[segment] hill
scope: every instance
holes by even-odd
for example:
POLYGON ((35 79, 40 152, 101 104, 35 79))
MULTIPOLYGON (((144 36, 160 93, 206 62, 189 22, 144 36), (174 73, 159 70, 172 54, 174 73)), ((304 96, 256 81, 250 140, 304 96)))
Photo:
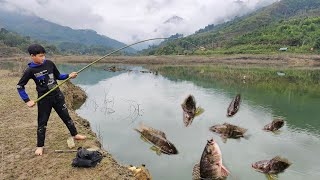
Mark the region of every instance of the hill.
MULTIPOLYGON (((119 48, 125 46, 125 44, 121 42, 115 40, 103 35, 98 34, 94 30, 84 29, 76 30, 66 26, 62 26, 58 24, 54 23, 33 15, 0 9, 0 22, 4 28, 11 31, 16 32, 24 36, 28 36, 36 40, 46 41, 50 43, 55 45, 62 50, 66 48, 66 47, 70 48, 73 46, 79 46, 85 49, 85 47, 106 48, 110 50, 119 48)), ((133 53, 136 51, 132 48, 127 48, 124 52, 133 53)), ((83 54, 87 53, 84 50, 83 54)))
POLYGON ((153 47, 142 52, 145 54, 154 55, 167 54, 226 54, 249 53, 278 53, 279 48, 283 47, 287 47, 290 52, 307 53, 319 51, 320 47, 320 24, 319 20, 320 12, 320 0, 282 0, 243 17, 236 17, 231 21, 216 25, 209 25, 202 29, 198 30, 195 34, 164 44, 164 43, 157 47, 153 47), (194 47, 205 47, 205 51, 198 50, 194 47))

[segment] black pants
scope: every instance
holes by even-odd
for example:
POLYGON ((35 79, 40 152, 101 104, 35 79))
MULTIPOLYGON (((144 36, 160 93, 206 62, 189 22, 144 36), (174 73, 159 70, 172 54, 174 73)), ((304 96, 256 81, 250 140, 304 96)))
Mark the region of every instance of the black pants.
POLYGON ((37 139, 37 147, 43 147, 44 145, 47 123, 52 109, 53 107, 59 116, 63 121, 69 130, 71 135, 74 136, 78 134, 73 122, 68 112, 67 107, 65 103, 64 95, 60 92, 59 93, 53 96, 47 96, 42 99, 37 103, 38 109, 38 118, 37 139))

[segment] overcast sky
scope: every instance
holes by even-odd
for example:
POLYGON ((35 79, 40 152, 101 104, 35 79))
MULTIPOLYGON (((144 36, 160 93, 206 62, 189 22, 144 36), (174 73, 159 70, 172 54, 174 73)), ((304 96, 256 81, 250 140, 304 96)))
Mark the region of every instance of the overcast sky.
POLYGON ((277 0, 243 0, 245 3, 241 5, 233 0, 0 0, 6 3, 6 8, 15 9, 25 9, 32 12, 36 15, 49 21, 76 29, 93 29, 99 33, 120 41, 126 43, 130 43, 147 38, 162 37, 178 33, 186 35, 193 33, 209 24, 221 22, 230 19, 235 16, 254 9, 261 3, 265 5, 270 4, 277 0), (182 22, 176 24, 172 23, 163 23, 172 16, 178 16, 184 19, 182 22))

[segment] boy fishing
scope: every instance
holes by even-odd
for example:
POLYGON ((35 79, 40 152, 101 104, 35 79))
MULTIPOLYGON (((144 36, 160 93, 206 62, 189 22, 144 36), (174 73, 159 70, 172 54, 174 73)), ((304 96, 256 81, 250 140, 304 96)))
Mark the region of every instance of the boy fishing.
MULTIPOLYGON (((32 61, 24 72, 22 77, 17 85, 17 89, 20 96, 27 105, 27 106, 31 108, 35 106, 35 101, 29 99, 24 86, 28 83, 29 79, 33 79, 36 85, 36 89, 39 97, 46 93, 57 85, 57 80, 63 80, 69 78, 67 77, 76 78, 77 76, 77 72, 73 72, 69 74, 60 74, 57 68, 53 62, 45 59, 45 55, 46 51, 42 46, 37 44, 33 44, 28 47, 28 51, 31 57, 32 61)), ((46 129, 47 123, 52 109, 53 107, 59 116, 63 121, 67 127, 70 132, 71 136, 76 140, 83 140, 87 137, 79 134, 68 112, 65 102, 64 96, 58 87, 42 99, 37 102, 38 112, 37 142, 37 147, 35 153, 37 155, 42 155, 45 138, 46 129)))

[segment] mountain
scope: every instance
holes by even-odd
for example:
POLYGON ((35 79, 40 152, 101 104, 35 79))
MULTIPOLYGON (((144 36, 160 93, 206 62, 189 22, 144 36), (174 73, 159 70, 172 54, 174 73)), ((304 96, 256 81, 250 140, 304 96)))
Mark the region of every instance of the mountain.
MULTIPOLYGON (((61 54, 56 46, 42 41, 42 42, 37 41, 30 38, 31 37, 26 37, 22 36, 15 32, 12 32, 4 28, 1 28, 0 31, 0 57, 13 57, 21 55, 25 55, 27 53, 27 49, 30 44, 37 43, 41 43, 45 48, 47 53, 50 54, 61 54)), ((0 26, 1 27, 1 23, 0 26)))
MULTIPOLYGON (((320 42, 320 0, 282 0, 247 15, 240 17, 236 17, 231 21, 215 25, 209 25, 193 34, 184 38, 165 44, 160 47, 154 48, 144 52, 148 54, 183 54, 187 51, 192 53, 201 54, 212 54, 221 53, 225 54, 242 53, 270 53, 277 52, 280 47, 288 47, 289 51, 294 52, 303 52, 301 53, 311 52, 313 48, 317 50, 320 42), (205 47, 207 51, 194 51, 201 46, 205 47), (189 44, 192 42, 195 46, 189 44), (188 44, 185 40, 189 42, 188 44)), ((266 1, 261 1, 262 4, 266 1)))
MULTIPOLYGON (((37 40, 47 41, 47 42, 55 44, 59 47, 65 43, 69 43, 76 44, 84 46, 102 46, 111 49, 116 49, 127 45, 103 35, 98 34, 94 30, 84 29, 76 30, 66 26, 62 26, 58 24, 54 23, 33 15, 0 9, 0 23, 8 30, 16 32, 22 35, 30 37, 37 40)), ((132 54, 136 51, 132 48, 128 48, 123 50, 132 54)))
POLYGON ((163 23, 165 24, 172 23, 173 24, 177 24, 182 22, 183 20, 184 22, 184 19, 178 16, 172 16, 172 17, 168 19, 163 23))

